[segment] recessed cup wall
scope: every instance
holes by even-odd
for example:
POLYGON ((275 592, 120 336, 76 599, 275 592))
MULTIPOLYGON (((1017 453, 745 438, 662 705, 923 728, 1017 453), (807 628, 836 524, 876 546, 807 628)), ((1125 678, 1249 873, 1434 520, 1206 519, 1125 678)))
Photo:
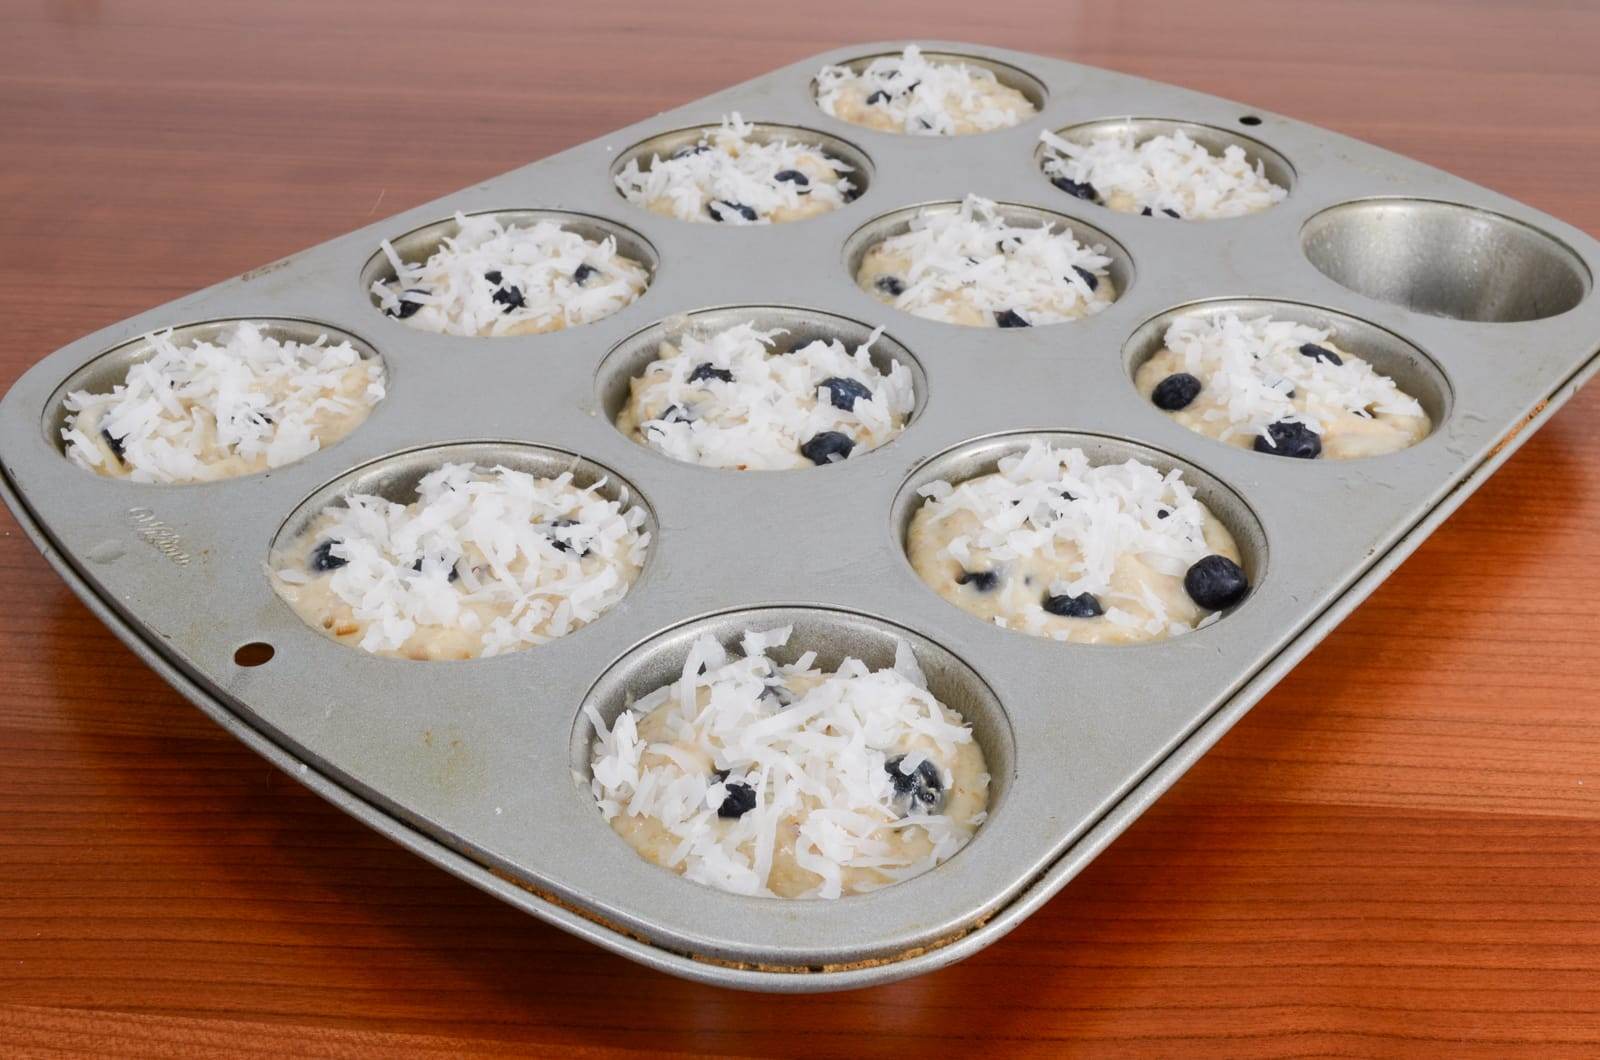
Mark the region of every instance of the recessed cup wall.
POLYGON ((1544 319, 1573 309, 1589 295, 1594 280, 1579 255, 1553 237, 1525 223, 1485 210, 1442 201, 1383 197, 1340 204, 1314 215, 1301 229, 1301 245, 1307 260, 1330 280, 1356 293, 1420 313, 1466 321, 1504 323, 1544 319))

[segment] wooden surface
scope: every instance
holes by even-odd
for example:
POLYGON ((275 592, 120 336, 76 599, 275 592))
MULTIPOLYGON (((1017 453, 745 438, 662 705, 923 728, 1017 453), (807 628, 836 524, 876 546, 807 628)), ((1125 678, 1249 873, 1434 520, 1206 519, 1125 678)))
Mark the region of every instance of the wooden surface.
MULTIPOLYGON (((1600 385, 1579 396, 1159 804, 1047 907, 999 944, 953 969, 889 987, 823 998, 762 998, 686 984, 611 957, 491 900, 346 819, 235 743, 167 688, 90 617, 3 515, 0 528, 0 1052, 354 1055, 537 1047, 566 1055, 609 1047, 713 1052, 933 1056, 986 1041, 1007 1051, 1217 1055, 1432 1052, 1454 1056, 1600 1053, 1600 639, 1592 613, 1600 506, 1600 385)), ((764 4, 431 2, 7 0, 0 8, 0 385, 55 347, 121 317, 826 47, 912 32, 1039 51, 1243 99, 1416 156, 1600 233, 1600 12, 1594 5, 1244 0, 1219 5, 1027 3, 764 4)))

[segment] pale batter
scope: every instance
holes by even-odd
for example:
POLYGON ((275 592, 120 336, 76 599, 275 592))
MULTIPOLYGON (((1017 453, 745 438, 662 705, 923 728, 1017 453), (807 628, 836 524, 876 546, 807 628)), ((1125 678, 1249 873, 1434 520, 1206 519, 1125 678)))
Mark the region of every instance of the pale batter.
POLYGON ((458 231, 421 263, 403 261, 386 240, 381 246, 395 271, 395 279, 373 283, 372 293, 385 313, 414 328, 439 334, 500 337, 548 333, 607 317, 639 298, 651 280, 647 268, 618 252, 614 238, 592 241, 547 219, 525 226, 504 225, 492 215, 469 215, 455 214, 458 231))
POLYGON ((915 402, 910 370, 896 362, 886 376, 869 359, 874 336, 851 352, 841 341, 815 341, 795 349, 785 345, 783 330, 762 331, 743 323, 707 336, 686 334, 677 345, 663 341, 658 359, 630 382, 630 396, 617 418, 617 427, 637 441, 674 458, 706 466, 761 470, 809 467, 843 460, 882 446, 902 431, 915 402))
POLYGON ((1164 348, 1139 367, 1134 377, 1137 390, 1182 425, 1205 436, 1272 455, 1306 458, 1344 459, 1388 454, 1412 446, 1431 433, 1431 420, 1418 402, 1361 358, 1332 343, 1331 332, 1265 316, 1246 319, 1228 313, 1208 319, 1182 317, 1167 330, 1164 348))
POLYGON ((1046 148, 1043 171, 1058 188, 1077 199, 1094 202, 1119 212, 1197 221, 1237 217, 1266 210, 1286 198, 1287 190, 1269 181, 1259 160, 1252 166, 1242 147, 1230 144, 1219 158, 1180 130, 1136 142, 1130 130, 1102 132, 1086 142, 1073 142, 1047 131, 1040 134, 1046 148))
POLYGON ((418 482, 417 501, 405 506, 373 495, 352 495, 325 510, 272 560, 274 587, 307 624, 336 640, 377 654, 423 660, 464 659, 500 654, 548 642, 594 620, 625 596, 642 565, 650 543, 643 510, 602 497, 597 486, 578 488, 567 473, 547 480, 506 468, 482 469, 447 463, 418 482))
POLYGON ((787 643, 788 627, 743 636, 742 657, 732 657, 710 636, 702 636, 692 648, 679 680, 639 700, 609 727, 587 706, 598 733, 592 757, 592 792, 612 827, 646 859, 703 884, 737 893, 782 898, 832 898, 873 890, 928 871, 963 847, 986 816, 989 780, 984 755, 965 721, 930 695, 910 649, 902 643, 893 668, 873 671, 851 658, 830 674, 813 667, 811 652, 788 664, 776 664, 765 651, 787 643))
POLYGON ((736 112, 724 118, 720 127, 703 129, 697 141, 680 148, 667 157, 653 156, 646 167, 631 158, 614 180, 625 199, 655 213, 685 221, 739 225, 798 222, 836 209, 853 199, 858 189, 848 176, 853 167, 814 146, 781 138, 763 141, 753 136, 755 129, 736 112))
POLYGON ((845 66, 825 66, 816 76, 817 103, 825 113, 853 124, 886 132, 928 136, 968 135, 1016 125, 1037 114, 1033 103, 1019 91, 1000 83, 989 69, 961 62, 929 62, 916 45, 908 45, 902 54, 874 59, 858 73, 845 66))
POLYGON ((888 238, 866 250, 856 274, 858 285, 880 301, 917 316, 967 326, 1017 328, 1067 322, 1100 312, 1118 296, 1108 270, 1111 263, 1102 246, 1084 246, 1075 240, 1070 230, 1008 223, 992 201, 970 194, 957 211, 923 211, 912 219, 908 232, 888 238))
POLYGON ((1058 640, 1098 644, 1123 644, 1162 639, 1188 632, 1243 598, 1249 589, 1238 548, 1226 527, 1198 500, 1179 472, 1162 473, 1140 462, 1095 466, 1080 449, 1057 449, 1035 440, 1025 452, 1001 459, 997 472, 954 484, 937 480, 918 491, 927 499, 912 518, 906 542, 908 557, 919 576, 945 598, 965 610, 1003 627, 1058 640))
POLYGON ((364 358, 350 343, 280 341, 262 333, 260 324, 239 323, 218 340, 174 345, 170 331, 145 337, 154 354, 130 367, 125 380, 107 393, 72 392, 64 401, 69 414, 62 432, 68 456, 77 464, 103 476, 155 483, 185 483, 224 479, 284 466, 344 437, 361 424, 385 394, 384 368, 376 358, 364 358))

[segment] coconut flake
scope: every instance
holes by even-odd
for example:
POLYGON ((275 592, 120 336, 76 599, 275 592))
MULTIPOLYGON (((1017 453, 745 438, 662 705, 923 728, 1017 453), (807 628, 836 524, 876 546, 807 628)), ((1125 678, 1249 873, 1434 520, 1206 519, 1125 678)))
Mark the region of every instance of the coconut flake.
POLYGON ((1085 143, 1070 141, 1048 131, 1040 133, 1047 150, 1043 168, 1048 177, 1091 185, 1102 203, 1125 211, 1200 220, 1236 217, 1264 210, 1283 200, 1288 192, 1268 179, 1260 160, 1252 167, 1242 147, 1230 144, 1219 158, 1179 130, 1136 142, 1131 130, 1104 130, 1085 143))
POLYGON ((449 335, 502 336, 546 332, 599 320, 632 302, 646 289, 651 277, 645 267, 618 252, 614 237, 595 242, 545 219, 528 226, 504 225, 494 216, 455 214, 457 231, 422 263, 404 262, 386 240, 381 246, 395 270, 395 279, 373 283, 372 292, 383 311, 420 330, 449 335))
POLYGON ((692 880, 737 893, 773 896, 770 880, 779 830, 788 823, 796 830, 795 861, 819 880, 804 897, 834 898, 925 872, 960 849, 972 835, 973 821, 922 813, 904 819, 895 808, 887 760, 904 753, 912 771, 923 760, 935 761, 949 790, 952 777, 947 763, 973 738, 970 727, 945 710, 926 689, 906 677, 901 666, 874 671, 852 657, 828 675, 814 669, 812 652, 785 666, 765 656, 768 648, 788 641, 789 628, 743 634, 743 655, 732 659, 715 639, 702 635, 691 648, 679 679, 624 711, 609 728, 591 707, 586 714, 596 727, 591 788, 602 814, 655 820, 674 842, 663 860, 692 880), (734 820, 716 814, 734 783, 750 786, 757 805, 734 820), (660 741, 644 745, 638 732, 645 717, 674 735, 670 753, 660 741), (919 830, 930 850, 922 855, 889 839, 898 831, 919 830), (846 877, 851 869, 873 869, 876 875, 846 877), (782 701, 769 691, 776 685, 788 690, 782 701))
POLYGON ((310 344, 264 335, 261 324, 242 321, 217 340, 177 345, 169 331, 144 336, 153 353, 130 368, 124 381, 107 393, 71 392, 64 401, 69 414, 62 433, 68 456, 84 468, 141 482, 168 483, 208 481, 279 467, 310 454, 352 430, 385 395, 384 369, 377 359, 366 359, 347 341, 329 345, 325 335, 310 344))

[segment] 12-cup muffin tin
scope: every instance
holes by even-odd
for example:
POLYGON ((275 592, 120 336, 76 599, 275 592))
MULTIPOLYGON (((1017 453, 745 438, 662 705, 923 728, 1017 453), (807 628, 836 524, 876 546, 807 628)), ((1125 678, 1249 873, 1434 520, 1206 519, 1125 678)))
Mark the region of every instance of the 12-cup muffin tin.
POLYGON ((927 52, 985 64, 1040 105, 1042 114, 1010 130, 946 139, 878 134, 825 116, 812 101, 816 69, 899 50, 900 44, 846 47, 803 61, 175 301, 67 345, 28 371, 0 404, 5 496, 23 526, 84 602, 174 686, 260 753, 365 823, 500 898, 634 960, 689 978, 746 988, 810 992, 894 980, 950 963, 994 941, 1065 885, 1350 610, 1596 369, 1600 303, 1590 295, 1600 244, 1562 222, 1434 169, 1322 130, 1222 99, 1057 60, 964 44, 926 44, 927 52), (994 774, 990 817, 967 848, 933 871, 897 886, 837 901, 753 899, 698 886, 642 860, 603 821, 587 788, 590 702, 609 720, 628 700, 674 678, 694 637, 794 623, 791 647, 888 664, 898 637, 913 645, 939 698, 971 719, 994 774), (310 630, 271 589, 265 567, 273 542, 350 486, 407 500, 415 478, 447 457, 605 478, 646 505, 654 548, 630 594, 593 624, 546 646, 482 661, 422 663, 367 655, 310 630), (1217 623, 1174 640, 1122 648, 1062 644, 993 627, 945 602, 913 574, 902 541, 921 483, 981 473, 1038 435, 1183 470, 1239 541, 1254 592, 1217 623), (388 366, 390 395, 352 436, 284 469, 208 485, 154 486, 99 478, 68 463, 57 437, 67 390, 116 382, 150 331, 176 326, 180 340, 240 319, 271 321, 284 335, 352 337, 388 366), (635 372, 686 313, 691 327, 750 319, 855 343, 876 325, 915 374, 918 406, 903 436, 838 466, 760 474, 677 463, 622 436, 610 422, 635 372), (1303 462, 1232 448, 1183 429, 1137 395, 1130 377, 1175 314, 1229 309, 1321 322, 1422 400, 1436 427, 1418 446, 1380 459, 1303 462), (654 272, 646 294, 608 319, 554 334, 492 339, 428 335, 382 315, 368 295, 382 237, 409 253, 426 247, 454 212, 542 212, 611 234, 654 272), (1120 298, 1082 322, 1029 329, 974 329, 923 320, 880 304, 852 282, 858 255, 924 204, 953 203, 973 191, 1108 246, 1120 298), (685 223, 639 210, 618 196, 610 176, 633 151, 669 147, 731 111, 827 145, 860 169, 861 197, 821 219, 758 228, 685 223), (1095 123, 1188 132, 1207 146, 1243 145, 1291 192, 1280 206, 1242 219, 1197 224, 1114 213, 1056 190, 1039 170, 1038 133, 1095 123))

